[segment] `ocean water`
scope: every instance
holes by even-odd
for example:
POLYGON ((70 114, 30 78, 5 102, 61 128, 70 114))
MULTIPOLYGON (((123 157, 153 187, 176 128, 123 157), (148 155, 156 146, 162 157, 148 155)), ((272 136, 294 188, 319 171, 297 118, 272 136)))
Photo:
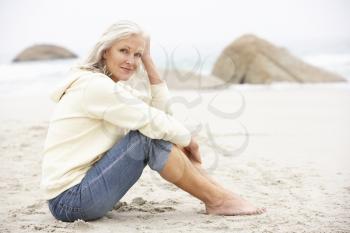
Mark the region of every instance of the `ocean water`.
MULTIPOLYGON (((48 93, 63 79, 66 77, 72 65, 79 61, 76 59, 44 61, 31 62, 11 63, 0 64, 0 96, 16 95, 17 96, 32 94, 37 95, 48 93)), ((307 55, 301 58, 306 62, 339 74, 350 81, 350 53, 348 54, 340 53, 336 54, 321 54, 307 55)), ((216 56, 201 57, 199 60, 198 56, 184 57, 182 58, 178 57, 176 62, 168 62, 163 60, 159 57, 155 59, 158 67, 161 68, 172 68, 190 70, 204 74, 209 74, 216 58, 216 56)), ((262 88, 258 85, 244 85, 244 88, 262 88)), ((290 84, 281 84, 285 88, 289 86, 292 87, 296 87, 292 83, 290 84)), ((276 87, 281 85, 276 84, 276 87)))

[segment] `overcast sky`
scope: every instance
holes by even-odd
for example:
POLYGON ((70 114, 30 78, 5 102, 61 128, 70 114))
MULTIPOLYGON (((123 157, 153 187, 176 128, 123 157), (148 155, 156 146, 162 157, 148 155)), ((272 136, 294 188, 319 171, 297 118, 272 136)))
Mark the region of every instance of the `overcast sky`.
POLYGON ((273 42, 288 48, 305 43, 318 43, 341 40, 345 41, 350 39, 350 1, 344 0, 231 0, 224 1, 220 0, 197 1, 183 0, 171 1, 99 0, 0 0, 0 27, 1 33, 0 58, 12 59, 20 51, 26 47, 36 43, 51 43, 65 46, 75 52, 81 53, 89 49, 108 26, 119 19, 127 19, 136 21, 150 33, 154 42, 167 48, 179 44, 190 44, 202 49, 213 47, 222 47, 244 33, 254 33, 273 42))

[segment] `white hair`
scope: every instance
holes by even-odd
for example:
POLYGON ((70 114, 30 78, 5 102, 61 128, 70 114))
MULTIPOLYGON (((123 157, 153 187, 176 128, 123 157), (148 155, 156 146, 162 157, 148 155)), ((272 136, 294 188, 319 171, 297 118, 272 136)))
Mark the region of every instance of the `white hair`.
POLYGON ((111 75, 106 69, 105 62, 103 56, 106 50, 112 47, 114 43, 120 40, 125 39, 133 35, 138 35, 145 36, 144 32, 139 25, 131 21, 125 20, 121 20, 110 26, 102 35, 96 44, 93 48, 89 53, 85 60, 80 64, 76 67, 80 69, 103 73, 109 76, 111 75))

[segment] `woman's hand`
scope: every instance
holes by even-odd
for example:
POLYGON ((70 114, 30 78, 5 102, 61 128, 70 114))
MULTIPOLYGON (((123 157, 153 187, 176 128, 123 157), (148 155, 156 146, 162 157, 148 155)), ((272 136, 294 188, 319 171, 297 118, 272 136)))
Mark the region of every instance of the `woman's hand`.
POLYGON ((151 84, 157 84, 162 83, 162 80, 160 78, 160 76, 152 59, 150 53, 150 38, 151 37, 147 36, 145 38, 145 46, 141 59, 143 63, 145 69, 147 73, 150 83, 151 84))
POLYGON ((143 52, 142 55, 141 59, 143 63, 148 61, 146 60, 151 58, 150 55, 150 36, 146 35, 148 36, 145 36, 145 47, 143 52))
POLYGON ((187 156, 188 156, 190 160, 195 161, 193 162, 201 164, 202 162, 199 150, 199 146, 196 140, 192 136, 190 144, 188 146, 184 147, 185 152, 187 156))

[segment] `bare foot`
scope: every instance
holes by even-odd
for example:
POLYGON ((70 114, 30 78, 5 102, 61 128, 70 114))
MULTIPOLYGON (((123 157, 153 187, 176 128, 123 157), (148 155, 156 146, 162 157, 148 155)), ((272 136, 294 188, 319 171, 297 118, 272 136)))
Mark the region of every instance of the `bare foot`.
POLYGON ((239 196, 235 194, 230 193, 219 205, 211 206, 206 204, 206 210, 207 214, 222 215, 232 216, 237 215, 252 215, 261 214, 267 211, 266 210, 265 208, 258 208, 254 206, 244 199, 239 196))

